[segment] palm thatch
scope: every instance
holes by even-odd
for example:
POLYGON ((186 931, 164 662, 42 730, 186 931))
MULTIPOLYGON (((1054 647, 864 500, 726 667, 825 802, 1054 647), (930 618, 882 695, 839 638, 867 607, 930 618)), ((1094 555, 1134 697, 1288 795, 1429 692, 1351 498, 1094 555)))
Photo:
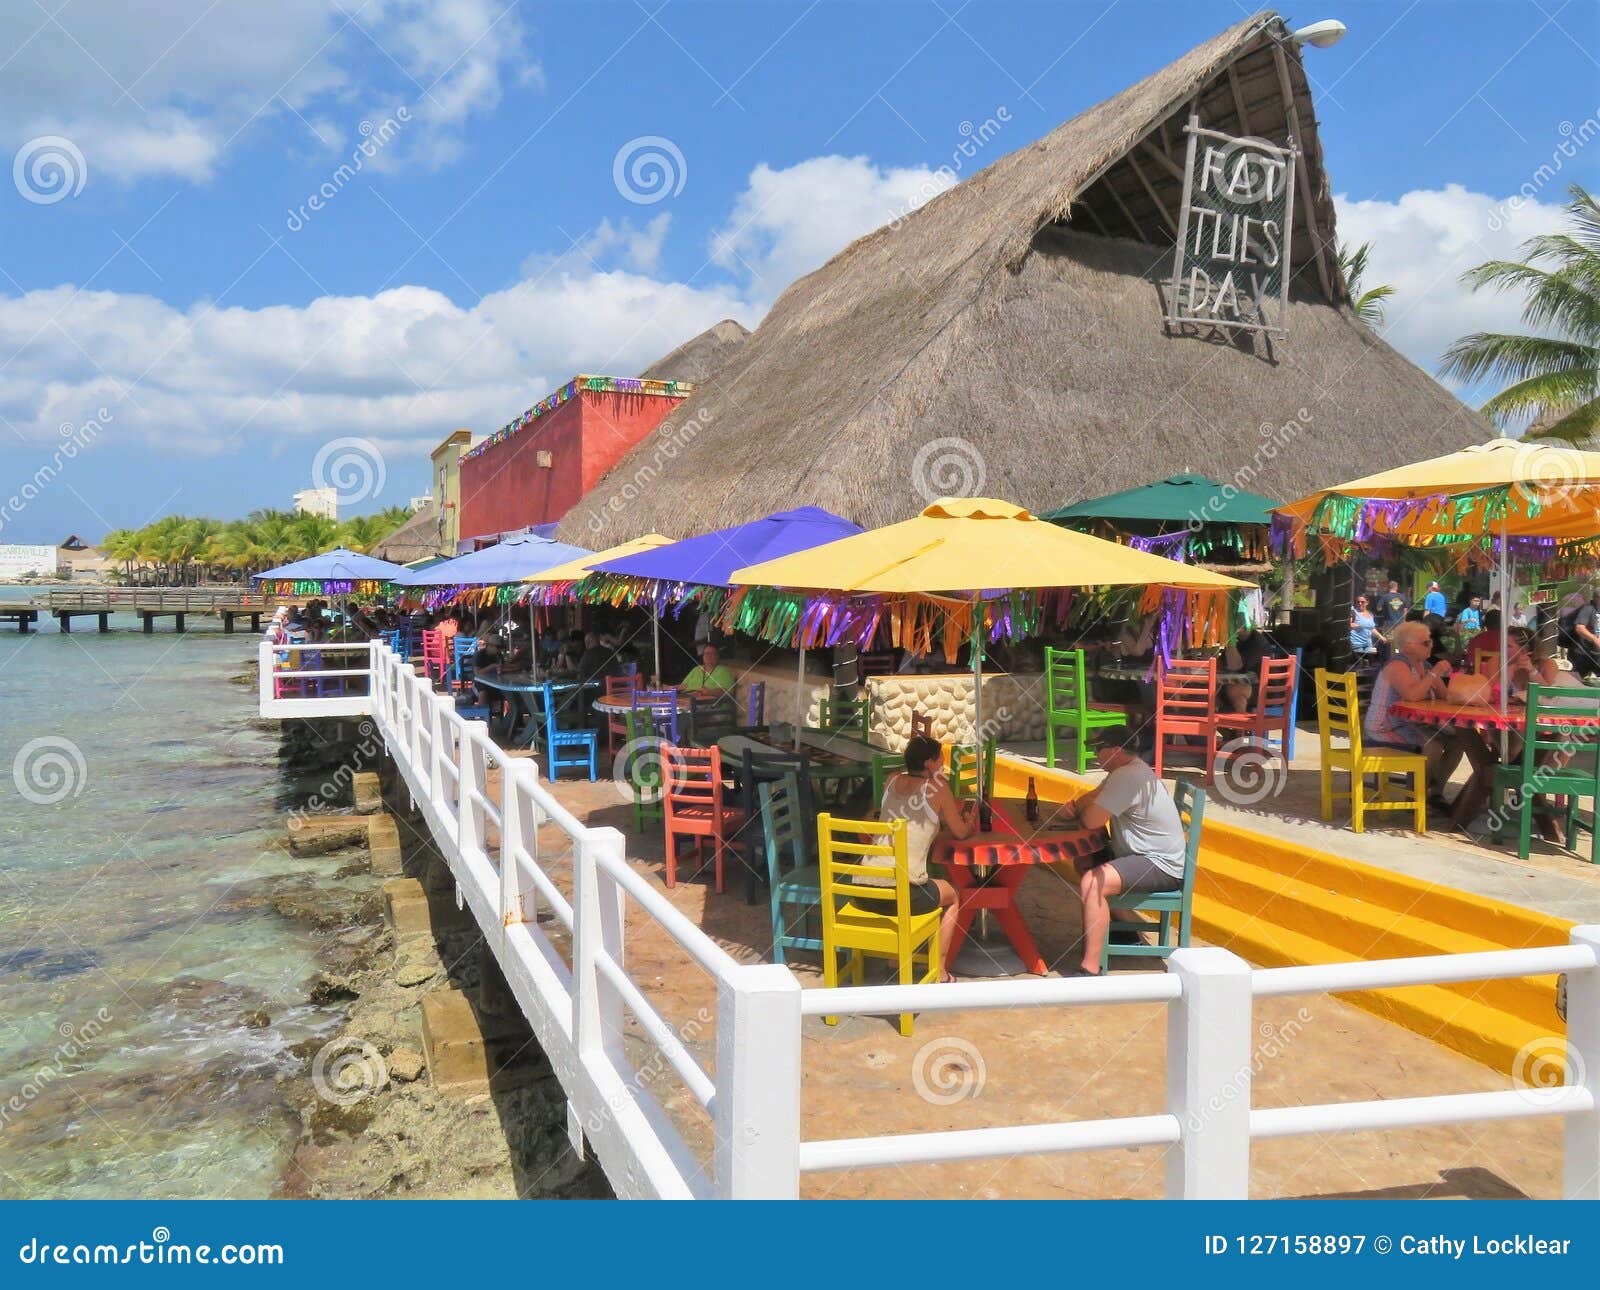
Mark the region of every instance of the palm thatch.
POLYGON ((751 333, 735 319, 724 319, 685 342, 638 374, 643 379, 669 380, 701 385, 726 364, 751 333))
POLYGON ((374 546, 370 553, 378 558, 402 564, 442 554, 437 509, 431 500, 399 527, 374 546))
POLYGON ((674 413, 681 440, 666 458, 655 441, 637 447, 568 514, 557 535, 575 541, 655 530, 674 537, 742 521, 805 501, 872 527, 908 517, 939 493, 985 493, 1043 510, 1180 471, 1195 471, 1271 496, 1297 496, 1333 479, 1452 450, 1490 435, 1488 425, 1356 320, 1336 258, 1333 208, 1299 49, 1275 14, 1261 14, 1240 23, 1151 76, 946 191, 903 219, 863 237, 787 290, 709 385, 674 413), (1165 328, 1160 282, 1168 275, 1180 196, 1184 123, 1193 104, 1203 126, 1302 146, 1286 341, 1165 328))

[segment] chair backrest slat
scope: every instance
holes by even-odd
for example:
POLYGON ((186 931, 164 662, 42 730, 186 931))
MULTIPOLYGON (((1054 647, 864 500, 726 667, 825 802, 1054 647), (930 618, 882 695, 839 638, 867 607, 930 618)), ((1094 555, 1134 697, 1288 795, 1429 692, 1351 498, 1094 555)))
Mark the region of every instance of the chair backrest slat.
POLYGON ((1357 676, 1353 673, 1334 673, 1319 667, 1315 674, 1319 717, 1319 735, 1323 756, 1327 757, 1333 736, 1343 736, 1348 739, 1352 757, 1359 758, 1362 754, 1362 738, 1357 676))
POLYGON ((1192 896, 1202 833, 1202 824, 1206 798, 1206 790, 1183 777, 1178 777, 1174 783, 1173 798, 1185 831, 1185 865, 1182 891, 1186 900, 1192 896))
POLYGON ((1178 720, 1196 720, 1214 716, 1216 708, 1216 658, 1201 660, 1174 660, 1161 670, 1158 679, 1157 703, 1159 716, 1178 720))
POLYGON ((1064 650, 1046 647, 1046 672, 1047 706, 1052 714, 1075 714, 1081 712, 1087 701, 1084 652, 1080 649, 1064 650))

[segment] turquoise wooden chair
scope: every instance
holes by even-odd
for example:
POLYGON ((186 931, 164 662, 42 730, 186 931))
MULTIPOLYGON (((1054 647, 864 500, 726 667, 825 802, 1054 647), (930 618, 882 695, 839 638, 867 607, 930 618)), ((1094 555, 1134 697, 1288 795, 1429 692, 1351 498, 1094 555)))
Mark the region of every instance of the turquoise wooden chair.
MULTIPOLYGON (((1573 726, 1570 717, 1594 718, 1597 696, 1593 689, 1531 686, 1528 691, 1522 759, 1495 768, 1493 786, 1495 840, 1500 841, 1513 820, 1517 824, 1519 858, 1530 857, 1535 800, 1540 794, 1565 795, 1564 828, 1566 848, 1575 849, 1579 824, 1579 796, 1591 797, 1600 808, 1600 760, 1595 741, 1598 732, 1573 726), (1566 765, 1556 766, 1549 762, 1555 754, 1566 758, 1566 765)), ((1600 865, 1600 831, 1593 829, 1594 819, 1591 815, 1586 822, 1591 826, 1591 863, 1600 865)))
POLYGON ((790 770, 779 780, 759 784, 762 825, 769 881, 774 963, 784 964, 786 949, 822 950, 820 930, 811 926, 821 907, 820 869, 812 856, 801 805, 804 799, 798 776, 790 770), (802 932, 792 930, 797 915, 802 932))
POLYGON ((598 732, 588 728, 562 729, 558 723, 558 702, 555 696, 553 683, 547 680, 542 687, 544 733, 545 769, 548 780, 558 780, 561 767, 587 769, 590 782, 597 781, 597 764, 598 732), (568 750, 578 750, 573 756, 568 750))
POLYGON ((1110 937, 1113 932, 1132 933, 1135 943, 1114 946, 1117 956, 1166 958, 1174 949, 1189 947, 1191 935, 1192 900, 1206 791, 1181 777, 1175 781, 1173 795, 1186 835, 1185 867, 1181 890, 1154 894, 1118 894, 1107 899, 1112 915, 1100 956, 1100 972, 1106 971, 1112 948, 1110 937), (1117 919, 1116 914, 1136 911, 1160 913, 1159 925, 1154 925, 1143 919, 1117 919), (1144 943, 1143 934, 1158 931, 1156 944, 1144 943))
POLYGON ((475 673, 475 661, 479 642, 477 637, 470 637, 457 634, 452 640, 452 649, 451 680, 452 688, 458 691, 468 687, 475 673))
MULTIPOLYGON (((952 794, 958 801, 976 797, 978 770, 978 749, 973 745, 957 745, 951 748, 949 756, 949 780, 952 794)), ((982 754, 983 796, 991 800, 994 794, 997 751, 995 739, 984 740, 982 754)))
POLYGON ((1095 730, 1126 725, 1126 712, 1090 708, 1085 668, 1084 652, 1080 649, 1063 650, 1047 647, 1045 652, 1046 722, 1046 764, 1053 769, 1057 766, 1057 731, 1066 730, 1072 734, 1075 770, 1081 774, 1087 771, 1090 755, 1089 738, 1095 730))

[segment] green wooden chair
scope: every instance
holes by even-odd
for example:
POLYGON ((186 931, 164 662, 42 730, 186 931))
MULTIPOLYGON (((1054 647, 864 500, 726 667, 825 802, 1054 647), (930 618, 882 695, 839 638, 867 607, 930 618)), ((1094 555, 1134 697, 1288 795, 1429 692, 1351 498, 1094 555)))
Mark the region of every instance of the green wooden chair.
MULTIPOLYGON (((1494 769, 1492 814, 1495 840, 1500 842, 1513 819, 1517 822, 1519 858, 1528 859, 1531 849, 1532 823, 1536 799, 1539 794, 1565 795, 1564 819, 1566 848, 1576 850, 1580 795, 1600 802, 1600 758, 1596 751, 1596 730, 1573 727, 1571 717, 1595 718, 1597 693, 1590 689, 1531 686, 1528 695, 1522 759, 1494 769), (1568 760, 1561 767, 1549 763, 1551 754, 1564 754, 1568 760)), ((1600 837, 1591 814, 1586 821, 1591 829, 1591 863, 1600 864, 1600 837)))
POLYGON ((1191 936, 1192 900, 1206 792, 1185 779, 1177 778, 1172 793, 1186 832, 1185 866, 1181 890, 1154 894, 1118 894, 1107 899, 1112 915, 1100 956, 1100 971, 1105 972, 1113 948, 1110 939, 1112 932, 1132 932, 1134 943, 1114 946, 1118 957, 1168 957, 1174 949, 1189 946, 1191 936), (1116 914, 1143 911, 1160 913, 1159 926, 1141 919, 1118 919, 1116 914), (1144 944, 1143 933, 1158 930, 1156 944, 1144 944))
POLYGON ((802 812, 804 798, 797 774, 789 770, 778 780, 759 784, 762 824, 769 880, 774 962, 784 964, 786 949, 822 950, 821 929, 812 925, 820 913, 821 890, 819 868, 813 857, 802 812), (797 914, 799 930, 794 930, 797 914))
POLYGON ((733 699, 727 695, 708 700, 691 699, 687 720, 686 740, 690 745, 702 747, 715 747, 721 738, 740 732, 738 712, 733 699))
POLYGON ((663 770, 661 759, 662 740, 657 735, 650 710, 635 708, 625 712, 627 743, 622 755, 628 760, 619 769, 625 774, 633 796, 633 818, 635 831, 643 833, 647 823, 664 822, 663 789, 663 770))
MULTIPOLYGON (((973 798, 976 794, 978 770, 978 749, 973 745, 957 745, 950 748, 948 773, 952 794, 958 801, 973 798)), ((983 793, 986 799, 992 799, 994 795, 997 750, 995 739, 987 739, 983 746, 983 793)))
POLYGON ((845 699, 829 696, 819 700, 820 728, 850 734, 864 741, 869 739, 871 727, 871 698, 865 695, 858 699, 845 699))
POLYGON ((1081 649, 1063 650, 1047 647, 1045 675, 1047 713, 1046 736, 1046 764, 1052 768, 1057 766, 1056 742, 1058 729, 1072 732, 1075 755, 1075 770, 1081 774, 1088 770, 1090 736, 1095 730, 1125 725, 1128 717, 1124 712, 1090 708, 1084 654, 1081 649))
POLYGON ((878 752, 872 755, 871 766, 871 795, 870 810, 876 812, 880 807, 887 780, 891 775, 903 769, 905 765, 904 753, 878 752))

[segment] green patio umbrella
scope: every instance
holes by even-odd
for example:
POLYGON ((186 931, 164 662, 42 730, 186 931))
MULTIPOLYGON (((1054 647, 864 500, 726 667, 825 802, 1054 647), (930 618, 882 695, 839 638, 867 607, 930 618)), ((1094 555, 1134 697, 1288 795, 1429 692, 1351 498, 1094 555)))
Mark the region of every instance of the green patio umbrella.
POLYGON ((1188 525, 1193 521, 1206 525, 1271 526, 1272 510, 1282 502, 1196 474, 1186 473, 1043 513, 1040 518, 1077 528, 1076 520, 1126 521, 1143 524, 1188 525))

